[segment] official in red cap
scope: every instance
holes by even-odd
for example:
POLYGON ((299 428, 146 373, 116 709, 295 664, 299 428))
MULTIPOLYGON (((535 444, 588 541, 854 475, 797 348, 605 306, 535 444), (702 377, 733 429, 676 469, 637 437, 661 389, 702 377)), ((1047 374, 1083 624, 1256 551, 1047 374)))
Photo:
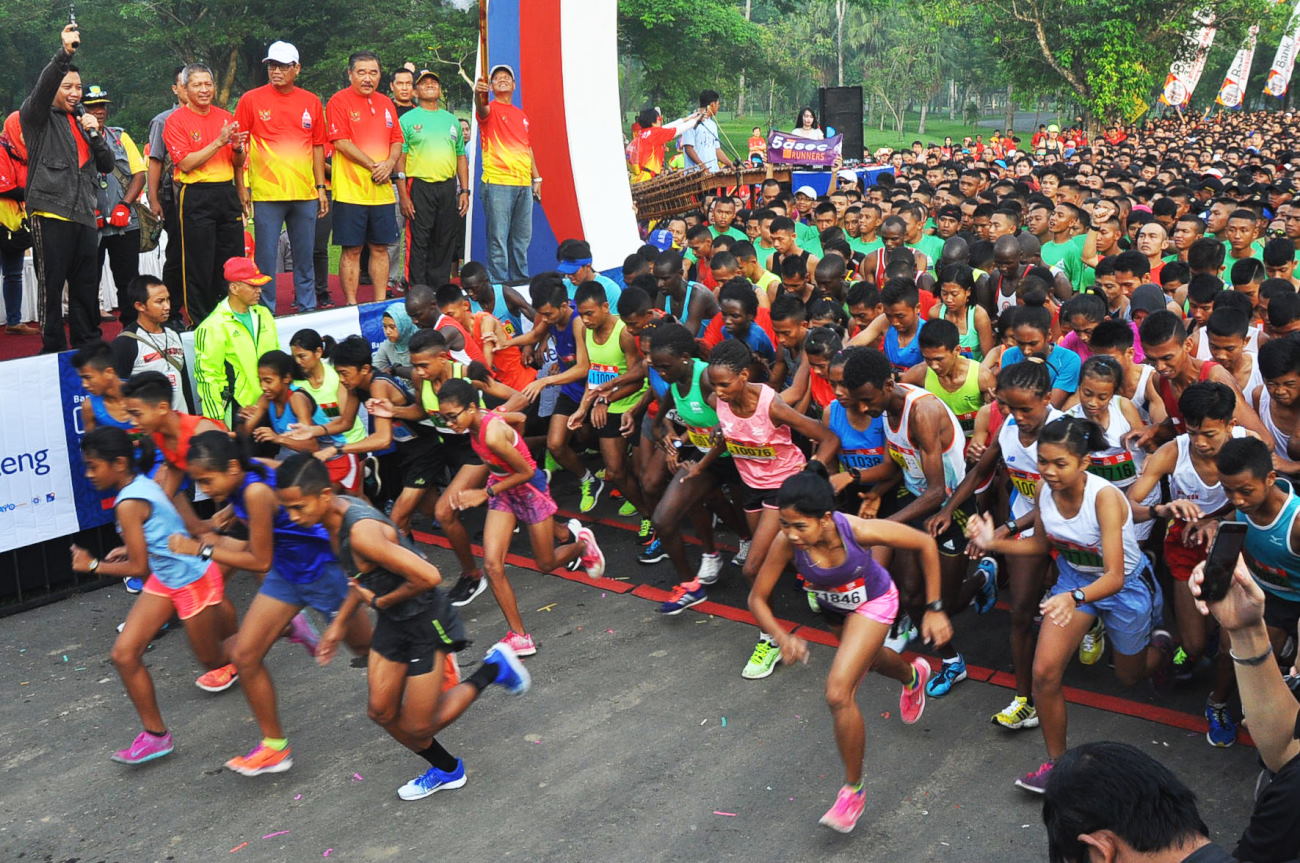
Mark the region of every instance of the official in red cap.
POLYGON ((195 330, 195 377, 201 412, 204 416, 223 421, 231 428, 240 408, 254 405, 262 394, 257 374, 259 358, 268 351, 280 349, 274 318, 270 310, 260 304, 261 286, 271 282, 271 277, 261 272, 254 261, 247 257, 231 257, 224 262, 222 273, 228 285, 227 295, 195 330))

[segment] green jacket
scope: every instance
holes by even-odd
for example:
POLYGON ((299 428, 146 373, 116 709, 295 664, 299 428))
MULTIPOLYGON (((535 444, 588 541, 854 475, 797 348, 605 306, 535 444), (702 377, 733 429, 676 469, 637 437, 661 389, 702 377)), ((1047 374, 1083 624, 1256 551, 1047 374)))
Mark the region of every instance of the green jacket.
POLYGON ((266 352, 280 348, 276 326, 272 313, 261 304, 250 307, 257 340, 232 311, 227 298, 221 301, 208 317, 196 328, 194 336, 195 374, 201 414, 210 418, 221 420, 229 425, 233 419, 231 407, 253 406, 262 395, 257 372, 259 358, 266 352))

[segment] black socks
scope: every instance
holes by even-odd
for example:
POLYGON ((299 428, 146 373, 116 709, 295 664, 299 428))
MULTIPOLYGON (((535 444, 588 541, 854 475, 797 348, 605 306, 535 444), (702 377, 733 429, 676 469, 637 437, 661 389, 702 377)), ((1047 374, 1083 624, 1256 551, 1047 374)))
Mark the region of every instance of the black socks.
POLYGON ((427 748, 416 753, 442 772, 451 772, 455 770, 457 765, 457 759, 449 753, 435 738, 427 748))
POLYGON ((466 681, 473 685, 480 693, 495 681, 500 671, 498 663, 493 662, 484 662, 466 681))

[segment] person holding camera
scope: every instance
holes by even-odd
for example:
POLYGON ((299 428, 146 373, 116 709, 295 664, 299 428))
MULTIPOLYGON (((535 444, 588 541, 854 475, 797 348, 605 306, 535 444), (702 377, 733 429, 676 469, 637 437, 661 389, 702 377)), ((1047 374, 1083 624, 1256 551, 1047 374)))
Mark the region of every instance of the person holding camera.
POLYGON ((71 61, 81 42, 77 26, 71 23, 62 29, 61 46, 41 73, 36 84, 20 108, 21 131, 28 153, 27 206, 33 239, 38 289, 38 310, 43 354, 68 348, 62 310, 63 288, 66 281, 68 294, 68 320, 73 348, 100 339, 98 297, 99 269, 96 197, 100 174, 114 170, 114 157, 103 137, 99 120, 83 111, 81 75, 71 61))

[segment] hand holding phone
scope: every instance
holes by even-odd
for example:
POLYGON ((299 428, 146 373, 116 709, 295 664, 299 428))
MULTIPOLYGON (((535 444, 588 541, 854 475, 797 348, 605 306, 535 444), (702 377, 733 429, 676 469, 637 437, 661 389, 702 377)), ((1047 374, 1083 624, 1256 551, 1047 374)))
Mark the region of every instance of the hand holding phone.
POLYGON ((1204 578, 1201 591, 1201 599, 1207 602, 1219 602, 1225 597, 1232 582, 1233 573, 1242 550, 1248 527, 1244 522, 1226 521, 1219 525, 1218 531, 1207 558, 1204 570, 1204 578))

